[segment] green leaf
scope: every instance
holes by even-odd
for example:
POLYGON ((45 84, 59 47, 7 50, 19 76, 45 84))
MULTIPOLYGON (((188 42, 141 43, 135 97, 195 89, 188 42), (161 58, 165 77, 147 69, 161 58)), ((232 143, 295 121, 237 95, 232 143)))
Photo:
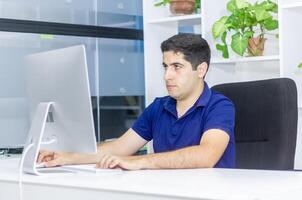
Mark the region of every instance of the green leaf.
POLYGON ((270 10, 274 13, 278 13, 278 5, 276 3, 273 8, 273 9, 270 10))
POLYGON ((226 44, 226 40, 227 32, 224 32, 222 35, 221 39, 224 44, 226 44))
POLYGON ((252 31, 247 31, 243 33, 243 37, 247 38, 251 38, 253 36, 254 32, 252 31))
POLYGON ((214 38, 216 39, 224 32, 225 32, 226 29, 224 23, 223 23, 219 21, 215 22, 212 28, 212 33, 214 38))
POLYGON ((165 5, 170 3, 171 0, 162 0, 158 2, 153 5, 157 7, 160 6, 165 6, 165 5))
POLYGON ((212 31, 213 37, 216 39, 223 33, 226 31, 225 22, 226 22, 228 17, 224 17, 226 16, 223 17, 218 20, 218 21, 213 24, 212 31))
POLYGON ((200 0, 195 0, 195 11, 199 9, 200 9, 200 0))
POLYGON ((238 9, 241 9, 249 7, 251 5, 248 1, 244 0, 234 0, 236 1, 236 5, 238 9))
POLYGON ((278 21, 273 19, 267 19, 269 20, 265 20, 263 23, 264 27, 268 30, 270 30, 268 31, 274 30, 278 28, 278 21))
POLYGON ((241 9, 243 10, 239 10, 237 14, 236 12, 238 18, 238 22, 237 22, 240 26, 240 28, 245 27, 247 26, 244 26, 244 22, 245 22, 247 15, 247 11, 246 13, 245 9, 241 9))
POLYGON ((225 58, 229 58, 229 54, 227 45, 216 44, 216 49, 220 51, 222 51, 222 56, 225 58))
POLYGON ((302 63, 301 63, 297 66, 300 68, 302 68, 302 63))
POLYGON ((245 52, 247 48, 248 44, 248 38, 246 37, 241 36, 238 32, 237 34, 236 34, 232 36, 231 47, 233 50, 233 51, 242 56, 245 52))
POLYGON ((255 8, 255 15, 258 22, 266 19, 272 18, 272 17, 263 7, 259 6, 258 6, 256 7, 255 8))
POLYGON ((221 23, 226 23, 226 21, 227 21, 229 17, 228 16, 224 16, 219 19, 219 21, 223 22, 221 23))
POLYGON ((263 6, 266 10, 267 11, 273 12, 274 13, 278 13, 278 5, 276 3, 269 0, 268 1, 262 2, 263 6))
POLYGON ((255 18, 256 17, 254 17, 249 13, 248 12, 245 16, 244 21, 244 25, 245 27, 249 27, 254 26, 257 22, 255 18))
POLYGON ((232 0, 228 2, 227 5, 227 10, 232 13, 234 13, 234 12, 237 8, 236 1, 234 0, 232 0))
POLYGON ((235 13, 230 16, 228 18, 225 24, 226 28, 231 29, 235 29, 235 30, 240 28, 240 20, 238 16, 237 15, 236 17, 237 13, 235 13))
POLYGON ((154 4, 154 6, 158 7, 164 4, 162 3, 164 2, 158 2, 154 4))

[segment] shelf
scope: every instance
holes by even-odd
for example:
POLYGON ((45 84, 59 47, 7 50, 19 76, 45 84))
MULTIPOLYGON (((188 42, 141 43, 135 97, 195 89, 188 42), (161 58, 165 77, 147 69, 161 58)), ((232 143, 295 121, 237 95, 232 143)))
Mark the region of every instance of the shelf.
POLYGON ((293 3, 288 3, 281 6, 282 9, 294 9, 298 11, 302 12, 302 2, 297 2, 293 3))
POLYGON ((272 56, 265 56, 251 57, 247 57, 232 59, 224 59, 222 58, 218 59, 212 58, 214 59, 210 62, 213 64, 231 64, 243 62, 251 62, 268 61, 278 61, 279 59, 279 55, 274 55, 272 56))
POLYGON ((163 24, 173 22, 179 22, 189 24, 193 24, 191 25, 197 24, 201 24, 201 14, 191 14, 193 15, 188 15, 174 16, 162 18, 154 20, 149 21, 148 23, 151 24, 163 24))

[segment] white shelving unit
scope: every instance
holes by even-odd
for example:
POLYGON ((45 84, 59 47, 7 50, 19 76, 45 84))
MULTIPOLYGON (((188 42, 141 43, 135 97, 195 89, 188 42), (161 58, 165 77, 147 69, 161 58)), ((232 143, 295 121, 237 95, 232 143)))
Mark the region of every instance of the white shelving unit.
POLYGON ((221 0, 201 1, 201 14, 197 14, 177 16, 171 16, 168 7, 155 7, 154 4, 157 0, 150 0, 148 1, 143 1, 144 27, 145 55, 145 71, 146 105, 149 105, 155 97, 167 95, 166 90, 164 86, 162 64, 162 55, 160 49, 161 42, 173 35, 178 33, 178 27, 185 25, 196 25, 199 31, 208 42, 211 47, 212 53, 211 65, 206 80, 210 86, 212 86, 220 83, 242 81, 263 79, 280 77, 279 50, 279 44, 276 38, 269 38, 266 47, 265 56, 259 57, 242 58, 235 55, 230 52, 230 59, 223 59, 220 52, 215 49, 215 42, 213 39, 211 30, 214 23, 217 20, 223 15, 227 15, 226 6, 227 0, 221 0))
POLYGON ((283 1, 281 5, 280 4, 281 9, 293 9, 301 12, 302 6, 302 2, 296 1, 283 1))
MULTIPOLYGON (((299 118, 296 167, 302 169, 302 70, 296 66, 302 62, 302 0, 279 0, 279 11, 278 15, 279 21, 279 39, 269 35, 266 43, 264 56, 258 57, 246 57, 242 58, 235 55, 230 52, 230 59, 223 59, 220 52, 215 49, 215 42, 212 36, 212 26, 222 15, 228 15, 226 8, 226 4, 229 0, 201 0, 201 14, 197 14, 182 16, 171 16, 168 7, 154 7, 155 0, 147 0, 143 2, 144 26, 145 64, 145 79, 146 107, 153 101, 155 97, 167 95, 163 78, 162 59, 162 54, 160 50, 160 46, 161 42, 173 35, 178 33, 178 27, 183 24, 199 25, 202 28, 199 31, 208 42, 211 48, 212 56, 210 67, 206 79, 207 83, 211 86, 222 83, 255 80, 283 77, 292 78, 296 82, 298 90, 299 118)), ((251 2, 256 0, 250 0, 251 2)))
POLYGON ((279 14, 280 46, 280 75, 283 77, 288 77, 293 79, 296 83, 298 91, 299 115, 298 131, 296 153, 296 162, 295 167, 301 169, 302 169, 302 69, 297 68, 298 64, 302 62, 302 37, 301 39, 302 31, 302 0, 279 0, 279 14))
POLYGON ((178 22, 185 22, 191 24, 196 24, 200 23, 201 18, 201 14, 191 14, 193 15, 188 15, 174 16, 170 16, 153 20, 148 21, 149 24, 159 24, 163 23, 178 22))
POLYGON ((280 66, 279 62, 280 58, 279 53, 279 46, 278 39, 272 35, 268 35, 268 37, 265 48, 264 56, 258 57, 240 57, 236 54, 229 47, 230 59, 226 59, 222 58, 221 52, 215 49, 215 44, 217 43, 214 39, 212 35, 212 25, 219 19, 223 16, 229 15, 226 9, 226 5, 229 0, 213 0, 209 1, 201 1, 202 5, 202 29, 203 37, 207 40, 211 48, 212 54, 211 62, 210 66, 209 71, 206 78, 207 83, 211 86, 222 83, 232 82, 247 81, 274 78, 280 77, 280 66))
POLYGON ((227 59, 221 58, 219 59, 215 58, 211 60, 211 64, 221 64, 232 63, 230 64, 239 63, 255 62, 272 61, 279 61, 279 55, 271 55, 273 56, 268 56, 250 57, 246 57, 234 59, 227 59))
POLYGON ((281 76, 289 77, 295 80, 299 93, 299 107, 302 108, 302 69, 297 68, 298 64, 302 62, 302 37, 301 39, 302 31, 302 1, 290 1, 282 0, 279 9, 280 17, 279 21, 280 25, 280 52, 281 58, 280 63, 281 67, 281 76))

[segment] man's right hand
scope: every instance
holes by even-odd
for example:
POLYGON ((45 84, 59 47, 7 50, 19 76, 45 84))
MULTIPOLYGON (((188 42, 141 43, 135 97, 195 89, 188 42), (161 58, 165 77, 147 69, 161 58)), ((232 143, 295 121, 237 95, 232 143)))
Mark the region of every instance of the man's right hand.
POLYGON ((133 130, 129 129, 125 134, 116 140, 111 142, 106 142, 98 145, 98 153, 90 154, 80 153, 62 152, 58 152, 43 150, 40 151, 38 156, 37 163, 44 163, 46 167, 50 167, 66 165, 79 164, 85 164, 98 163, 103 155, 107 155, 128 156, 132 155, 136 152, 143 146, 148 142, 141 137, 133 130))
POLYGON ((75 153, 63 152, 58 152, 42 150, 39 153, 37 161, 37 163, 44 163, 45 167, 50 167, 66 165, 71 164, 75 164, 75 159, 74 159, 76 155, 75 153))

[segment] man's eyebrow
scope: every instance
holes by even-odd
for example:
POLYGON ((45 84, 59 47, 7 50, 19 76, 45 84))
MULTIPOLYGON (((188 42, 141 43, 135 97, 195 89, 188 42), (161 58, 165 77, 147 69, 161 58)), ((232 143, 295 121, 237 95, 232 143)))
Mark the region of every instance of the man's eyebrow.
POLYGON ((174 62, 174 63, 169 64, 172 65, 178 65, 185 66, 183 64, 178 62, 174 62))
MULTIPOLYGON (((174 63, 171 63, 169 64, 174 66, 177 65, 185 66, 181 63, 177 62, 172 62, 174 63)), ((169 65, 163 62, 162 65, 165 67, 169 65)))

